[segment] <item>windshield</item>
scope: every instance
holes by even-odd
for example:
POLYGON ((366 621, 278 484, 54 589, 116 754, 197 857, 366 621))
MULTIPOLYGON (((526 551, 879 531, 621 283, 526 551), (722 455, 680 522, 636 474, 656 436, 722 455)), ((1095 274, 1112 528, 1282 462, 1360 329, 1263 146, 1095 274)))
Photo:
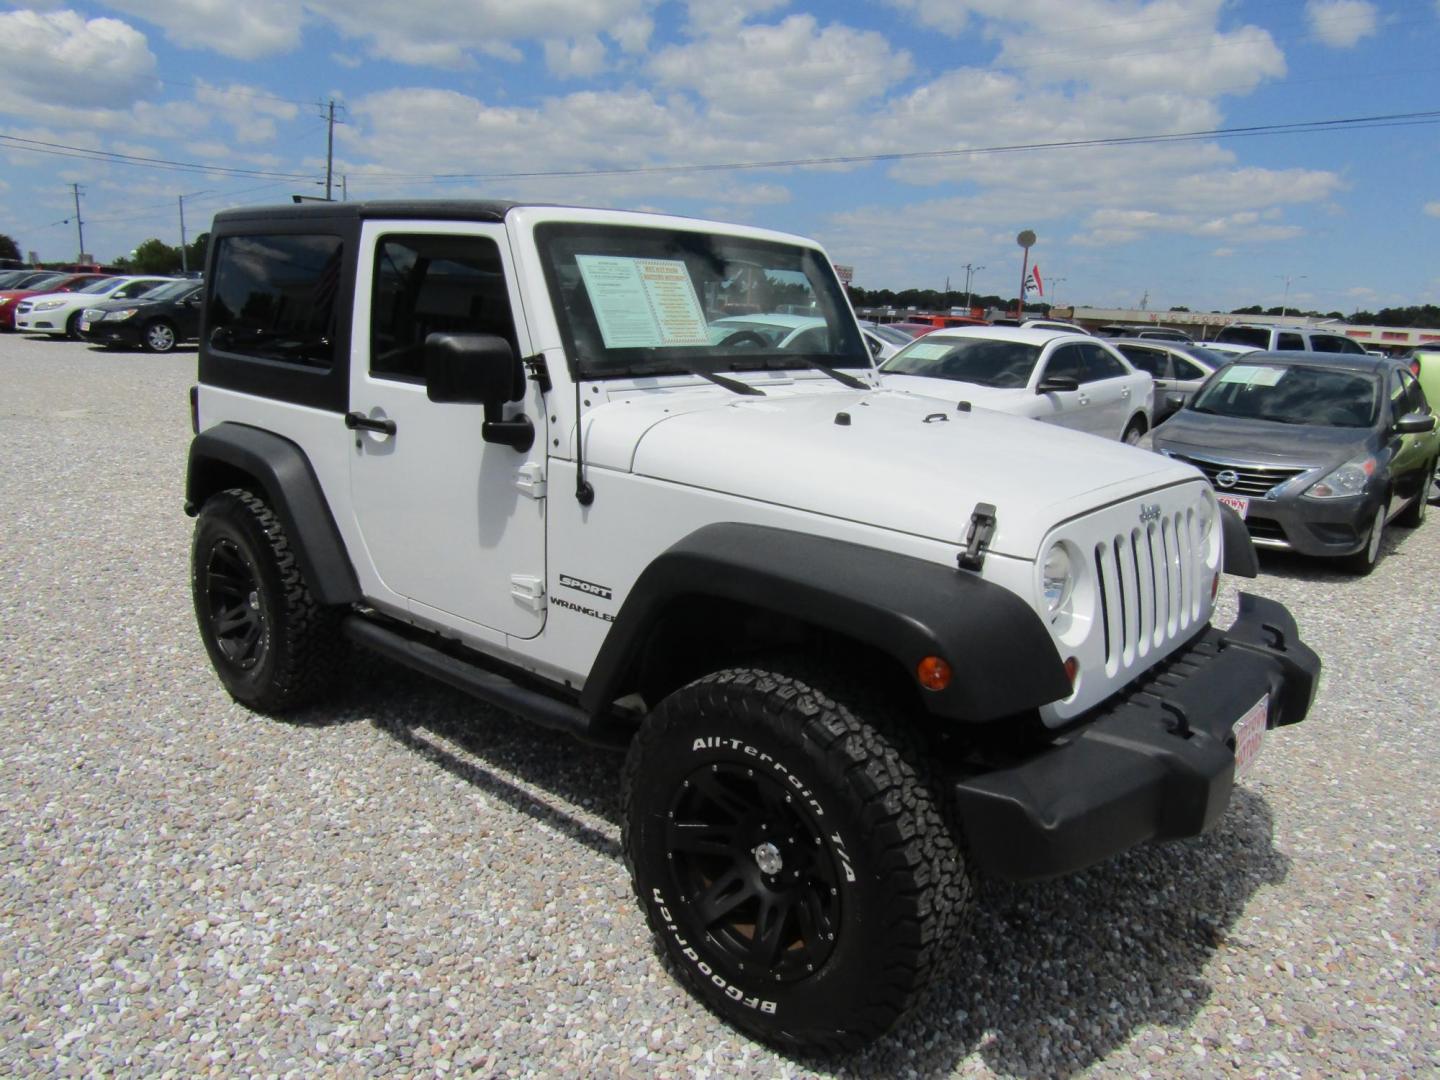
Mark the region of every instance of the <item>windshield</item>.
POLYGON ((868 368, 871 361, 831 267, 817 250, 733 236, 657 228, 549 222, 536 227, 536 236, 553 302, 570 359, 577 374, 589 378, 674 374, 694 369, 716 372, 805 367, 817 362, 833 368, 868 368))
POLYGON ((123 282, 114 278, 102 278, 87 283, 73 291, 77 293, 92 294, 108 292, 121 286, 123 282))
POLYGON ((198 284, 192 280, 178 280, 170 282, 163 283, 143 293, 147 300, 167 300, 182 296, 189 292, 198 290, 198 284))
POLYGON ((51 273, 40 275, 34 275, 27 279, 23 279, 15 284, 14 288, 41 291, 51 286, 58 285, 66 280, 70 276, 63 273, 51 273))
POLYGON ((1367 374, 1308 366, 1236 363, 1221 370, 1195 397, 1191 407, 1195 412, 1289 424, 1355 428, 1370 427, 1375 421, 1379 399, 1375 377, 1367 374))
POLYGON ((1027 386, 1041 351, 1040 346, 1018 342, 980 338, 939 338, 927 335, 915 341, 880 366, 881 373, 946 379, 997 388, 1022 388, 1027 386))
POLYGON ((1214 339, 1218 342, 1252 346, 1262 349, 1269 348, 1270 332, 1267 328, 1249 327, 1232 327, 1223 327, 1214 339))
POLYGON ((913 339, 913 335, 888 324, 873 324, 869 328, 875 335, 887 343, 902 347, 910 343, 913 339))

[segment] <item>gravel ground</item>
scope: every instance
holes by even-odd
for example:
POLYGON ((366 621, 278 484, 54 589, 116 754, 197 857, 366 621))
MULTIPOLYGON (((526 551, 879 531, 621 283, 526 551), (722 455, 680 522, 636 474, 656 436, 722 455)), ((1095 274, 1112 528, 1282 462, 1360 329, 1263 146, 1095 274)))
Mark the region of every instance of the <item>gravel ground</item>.
POLYGON ((1287 603, 1328 666, 1319 702, 1306 724, 1276 733, 1217 831, 1197 840, 1134 852, 1078 876, 1038 886, 983 886, 970 949, 915 1016, 870 1051, 842 1063, 791 1062, 733 1033, 680 991, 651 944, 619 858, 618 757, 527 726, 382 662, 358 663, 340 701, 283 724, 237 708, 220 689, 193 628, 186 585, 189 521, 180 511, 194 352, 157 357, 0 336, 0 779, 8 802, 0 826, 0 1074, 491 1075, 1215 1076, 1412 1075, 1440 1073, 1440 807, 1435 794, 1440 686, 1431 658, 1440 627, 1440 525, 1393 532, 1387 557, 1368 580, 1298 559, 1267 558, 1255 590, 1287 603))

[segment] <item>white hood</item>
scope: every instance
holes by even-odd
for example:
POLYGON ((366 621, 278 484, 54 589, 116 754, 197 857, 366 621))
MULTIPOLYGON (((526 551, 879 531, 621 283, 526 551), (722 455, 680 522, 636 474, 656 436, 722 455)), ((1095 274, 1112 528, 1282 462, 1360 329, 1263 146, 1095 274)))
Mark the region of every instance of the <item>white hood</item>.
POLYGON ((1198 479, 1194 469, 1155 454, 1101 438, 986 410, 959 412, 954 403, 888 391, 814 390, 814 384, 767 388, 767 397, 740 397, 714 387, 688 392, 616 394, 586 415, 586 459, 591 464, 957 544, 963 542, 973 508, 982 501, 998 508, 991 551, 1033 560, 1046 533, 1059 522, 1156 488, 1198 479))

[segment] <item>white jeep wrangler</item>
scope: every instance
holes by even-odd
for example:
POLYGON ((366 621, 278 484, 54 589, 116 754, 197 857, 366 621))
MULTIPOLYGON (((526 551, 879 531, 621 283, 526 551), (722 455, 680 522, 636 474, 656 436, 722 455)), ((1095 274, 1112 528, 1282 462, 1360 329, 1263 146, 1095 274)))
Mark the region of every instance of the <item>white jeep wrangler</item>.
POLYGON ((623 775, 624 848, 644 914, 692 992, 740 1029, 793 1051, 853 1048, 889 1029, 954 955, 975 871, 1024 880, 1069 872, 1148 840, 1198 835, 1216 822, 1266 730, 1303 719, 1320 669, 1281 605, 1246 595, 1228 631, 1208 625, 1220 570, 1254 573, 1254 550, 1195 470, 1141 450, 983 410, 877 389, 860 331, 826 254, 810 241, 758 229, 634 213, 476 202, 294 205, 221 213, 212 230, 185 506, 196 517, 191 584, 200 631, 219 677, 238 702, 272 713, 322 701, 348 642, 377 651, 544 725, 629 748, 623 775), (824 322, 789 340, 721 320, 799 310, 824 322))

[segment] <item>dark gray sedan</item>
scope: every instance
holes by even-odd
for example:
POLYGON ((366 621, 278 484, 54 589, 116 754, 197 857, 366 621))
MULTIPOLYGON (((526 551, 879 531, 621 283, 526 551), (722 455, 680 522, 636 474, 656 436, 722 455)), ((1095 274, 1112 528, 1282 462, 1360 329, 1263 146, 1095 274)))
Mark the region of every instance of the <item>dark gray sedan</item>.
POLYGON ((1440 456, 1436 419, 1419 384, 1405 364, 1387 358, 1339 354, 1253 352, 1219 369, 1183 408, 1153 432, 1153 447, 1158 451, 1196 465, 1208 477, 1220 500, 1244 519, 1256 546, 1289 549, 1308 555, 1345 557, 1351 569, 1366 574, 1378 561, 1387 522, 1418 526, 1425 517, 1427 482, 1440 456))

